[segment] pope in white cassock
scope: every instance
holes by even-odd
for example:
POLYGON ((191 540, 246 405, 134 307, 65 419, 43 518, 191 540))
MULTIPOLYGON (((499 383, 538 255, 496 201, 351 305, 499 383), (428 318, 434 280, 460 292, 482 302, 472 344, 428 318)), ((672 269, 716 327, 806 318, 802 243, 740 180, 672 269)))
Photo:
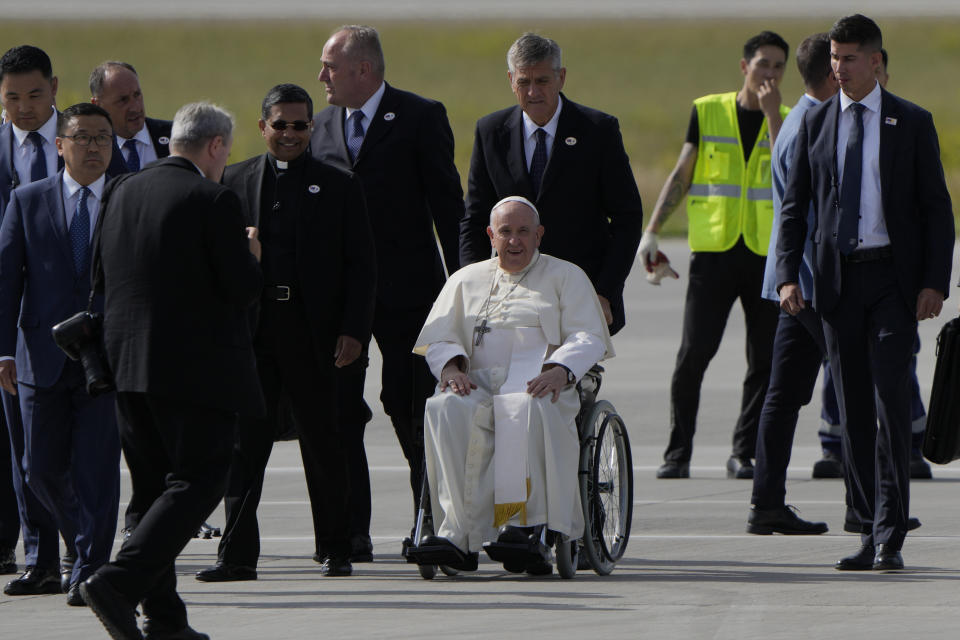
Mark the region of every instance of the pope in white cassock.
POLYGON ((436 393, 426 402, 424 435, 427 470, 436 534, 420 544, 455 547, 473 562, 456 568, 476 569, 476 552, 486 540, 515 540, 539 525, 574 538, 582 536, 584 524, 577 483, 579 440, 575 423, 580 401, 575 384, 596 362, 614 355, 604 315, 592 284, 580 267, 537 251, 544 232, 535 206, 523 197, 507 197, 494 206, 487 232, 497 256, 465 267, 451 276, 437 299, 416 342, 415 352, 424 356, 439 382, 436 393))

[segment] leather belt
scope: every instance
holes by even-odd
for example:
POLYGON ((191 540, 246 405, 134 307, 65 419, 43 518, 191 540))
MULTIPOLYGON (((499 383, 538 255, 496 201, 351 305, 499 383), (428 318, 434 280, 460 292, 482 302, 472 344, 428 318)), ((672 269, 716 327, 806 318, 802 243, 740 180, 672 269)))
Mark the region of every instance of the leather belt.
POLYGON ((893 251, 890 245, 880 247, 863 249, 854 251, 843 257, 843 261, 849 263, 859 263, 875 261, 891 258, 893 257, 893 251))
POLYGON ((273 302, 286 302, 291 300, 292 296, 292 288, 287 285, 273 285, 269 286, 264 286, 262 290, 262 299, 273 302))

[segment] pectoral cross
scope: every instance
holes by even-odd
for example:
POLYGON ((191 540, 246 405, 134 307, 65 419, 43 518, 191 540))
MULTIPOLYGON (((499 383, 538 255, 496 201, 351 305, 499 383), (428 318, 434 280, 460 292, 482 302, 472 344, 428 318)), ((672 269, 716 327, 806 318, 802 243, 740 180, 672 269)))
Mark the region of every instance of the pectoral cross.
POLYGON ((475 326, 474 331, 475 339, 474 346, 480 346, 482 343, 484 335, 492 331, 492 329, 487 326, 487 319, 484 319, 480 325, 475 326))

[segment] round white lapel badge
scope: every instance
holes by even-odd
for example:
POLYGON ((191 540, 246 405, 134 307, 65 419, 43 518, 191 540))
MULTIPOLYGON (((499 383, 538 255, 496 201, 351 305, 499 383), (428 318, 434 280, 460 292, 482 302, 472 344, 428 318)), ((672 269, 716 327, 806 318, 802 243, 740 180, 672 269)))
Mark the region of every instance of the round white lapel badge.
POLYGON ((313 184, 308 186, 308 191, 312 194, 314 194, 319 193, 320 189, 321 188, 317 185, 313 184))
POLYGON ((567 137, 565 140, 565 144, 569 146, 573 146, 577 144, 577 139, 574 137, 567 137))
POLYGON ((396 118, 396 114, 393 112, 388 112, 384 114, 383 119, 386 121, 391 121, 396 118))
POLYGON ((170 141, 169 137, 165 136, 162 136, 158 138, 158 142, 163 145, 167 145, 170 141))

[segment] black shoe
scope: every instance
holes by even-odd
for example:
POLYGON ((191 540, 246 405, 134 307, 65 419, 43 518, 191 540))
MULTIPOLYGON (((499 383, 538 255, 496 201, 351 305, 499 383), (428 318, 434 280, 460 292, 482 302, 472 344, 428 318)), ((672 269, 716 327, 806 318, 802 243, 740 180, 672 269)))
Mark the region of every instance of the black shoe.
POLYGON ((842 558, 836 563, 835 568, 842 571, 859 571, 870 570, 874 568, 875 549, 873 545, 863 545, 858 552, 850 556, 842 558))
POLYGON ((813 465, 812 477, 816 479, 831 479, 843 477, 843 466, 842 461, 838 455, 832 451, 824 450, 822 458, 813 465))
MULTIPOLYGON (((848 507, 846 511, 845 520, 843 530, 849 533, 871 533, 870 527, 863 527, 858 519, 852 509, 848 507)), ((922 523, 915 517, 909 517, 907 523, 907 530, 912 531, 920 527, 922 523)))
POLYGON ((80 585, 77 583, 68 588, 66 600, 67 605, 78 607, 86 606, 86 603, 80 591, 80 585))
POLYGON ((76 562, 76 557, 64 556, 61 561, 60 570, 60 579, 61 591, 64 593, 68 593, 71 587, 71 580, 73 568, 76 562))
POLYGON ((904 563, 899 549, 891 549, 888 545, 880 543, 876 548, 876 554, 872 566, 873 570, 887 571, 904 569, 904 563))
POLYGON ((745 457, 731 456, 726 463, 727 478, 746 479, 752 479, 754 474, 754 468, 751 459, 745 457))
POLYGON ((373 561, 373 548, 371 538, 366 534, 357 534, 351 537, 351 554, 349 559, 351 563, 365 563, 373 561))
POLYGON ((656 473, 656 478, 661 479, 686 478, 690 478, 689 466, 689 462, 682 462, 668 461, 659 467, 656 473))
POLYGON ((168 626, 150 619, 145 619, 143 625, 143 634, 144 640, 209 640, 209 635, 197 631, 193 629, 188 625, 178 629, 172 629, 168 626))
POLYGON ((932 473, 930 465, 926 461, 920 453, 912 453, 910 461, 910 479, 932 479, 932 473))
POLYGON ((751 508, 746 531, 751 534, 766 535, 777 533, 788 535, 815 535, 827 532, 828 528, 825 522, 812 522, 801 519, 797 516, 793 507, 789 505, 774 509, 763 509, 751 508))
POLYGON ((324 560, 321 566, 320 571, 321 575, 328 577, 337 577, 350 576, 352 573, 352 566, 348 558, 329 555, 324 560))
POLYGON ((213 566, 196 573, 196 580, 204 582, 215 582, 248 581, 257 580, 257 573, 256 568, 247 566, 219 562, 213 566))
POLYGON ((0 575, 5 574, 16 574, 18 570, 16 562, 15 550, 12 548, 4 548, 0 550, 0 575))
POLYGON ((80 592, 87 604, 96 615, 114 640, 144 640, 136 623, 136 609, 105 579, 96 573, 79 585, 80 592))
POLYGON ((48 594, 62 593, 59 574, 55 571, 28 567, 26 571, 19 577, 7 583, 3 590, 5 594, 10 596, 48 594))

